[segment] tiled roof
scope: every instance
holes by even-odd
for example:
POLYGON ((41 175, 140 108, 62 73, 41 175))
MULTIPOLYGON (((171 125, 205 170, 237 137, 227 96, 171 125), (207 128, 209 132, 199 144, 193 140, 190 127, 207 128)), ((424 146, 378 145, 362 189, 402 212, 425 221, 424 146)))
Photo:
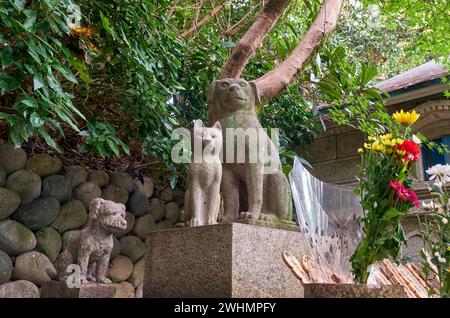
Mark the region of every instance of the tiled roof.
POLYGON ((384 92, 390 92, 409 87, 413 85, 443 77, 449 74, 448 70, 445 70, 443 65, 435 62, 436 61, 431 61, 426 63, 405 72, 383 81, 375 85, 379 89, 384 92))

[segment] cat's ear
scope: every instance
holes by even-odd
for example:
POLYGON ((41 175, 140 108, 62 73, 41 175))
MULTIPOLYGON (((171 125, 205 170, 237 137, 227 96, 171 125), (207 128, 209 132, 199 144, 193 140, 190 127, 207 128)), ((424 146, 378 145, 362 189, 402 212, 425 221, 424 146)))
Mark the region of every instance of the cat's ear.
POLYGON ((213 81, 211 85, 209 86, 208 91, 207 100, 207 104, 211 107, 214 103, 214 96, 216 85, 218 81, 216 80, 217 81, 213 81))
POLYGON ((249 82, 249 83, 252 89, 255 100, 255 106, 259 106, 261 103, 261 95, 260 91, 256 82, 252 81, 249 82))
POLYGON ((213 124, 212 128, 216 128, 217 129, 222 130, 222 129, 221 125, 219 121, 216 121, 214 125, 213 124))
POLYGON ((204 124, 201 119, 196 119, 198 120, 194 120, 194 128, 203 128, 205 127, 204 124))

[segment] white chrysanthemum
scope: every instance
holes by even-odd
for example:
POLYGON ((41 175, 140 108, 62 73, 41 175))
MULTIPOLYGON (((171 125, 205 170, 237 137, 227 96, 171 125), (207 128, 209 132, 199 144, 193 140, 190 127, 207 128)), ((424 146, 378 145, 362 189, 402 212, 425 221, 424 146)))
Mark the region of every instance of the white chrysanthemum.
POLYGON ((430 180, 434 180, 438 183, 445 183, 450 182, 450 165, 446 164, 446 165, 437 164, 433 166, 426 170, 427 174, 430 175, 430 180))
POLYGON ((441 220, 444 225, 448 224, 448 219, 444 217, 443 216, 442 220, 441 220))
POLYGON ((438 257, 438 262, 442 263, 446 263, 446 259, 442 257, 438 257))

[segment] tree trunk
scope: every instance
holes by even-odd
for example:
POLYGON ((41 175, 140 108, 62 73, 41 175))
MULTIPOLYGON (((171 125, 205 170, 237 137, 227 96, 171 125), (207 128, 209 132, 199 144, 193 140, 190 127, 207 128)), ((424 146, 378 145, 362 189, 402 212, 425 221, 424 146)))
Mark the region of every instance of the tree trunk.
POLYGON ((279 65, 274 69, 255 81, 260 89, 262 101, 266 101, 276 96, 295 79, 296 75, 303 69, 307 62, 321 46, 326 38, 332 33, 336 25, 343 1, 341 0, 325 0, 315 20, 304 36, 302 40, 288 57, 279 65))
POLYGON ((251 54, 257 49, 264 39, 266 35, 273 27, 278 19, 286 8, 290 1, 291 0, 269 0, 264 6, 253 24, 239 41, 231 54, 227 60, 221 73, 219 78, 239 78, 241 75, 246 65, 251 54))

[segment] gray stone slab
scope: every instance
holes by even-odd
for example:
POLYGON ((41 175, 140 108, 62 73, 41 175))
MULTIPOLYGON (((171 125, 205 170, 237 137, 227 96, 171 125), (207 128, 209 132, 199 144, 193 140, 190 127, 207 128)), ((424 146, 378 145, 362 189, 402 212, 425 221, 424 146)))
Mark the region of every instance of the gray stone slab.
POLYGON ((287 266, 283 263, 282 256, 283 250, 287 250, 299 259, 304 255, 306 241, 302 233, 238 223, 233 223, 151 232, 147 237, 144 282, 144 298, 189 297, 219 297, 223 298, 272 297, 284 298, 293 297, 303 297, 303 288, 301 284, 292 274, 287 266))
POLYGON ((115 294, 115 289, 114 285, 98 284, 93 284, 83 285, 79 288, 68 288, 66 283, 62 282, 53 281, 43 283, 41 288, 40 293, 41 298, 112 298, 115 294))

